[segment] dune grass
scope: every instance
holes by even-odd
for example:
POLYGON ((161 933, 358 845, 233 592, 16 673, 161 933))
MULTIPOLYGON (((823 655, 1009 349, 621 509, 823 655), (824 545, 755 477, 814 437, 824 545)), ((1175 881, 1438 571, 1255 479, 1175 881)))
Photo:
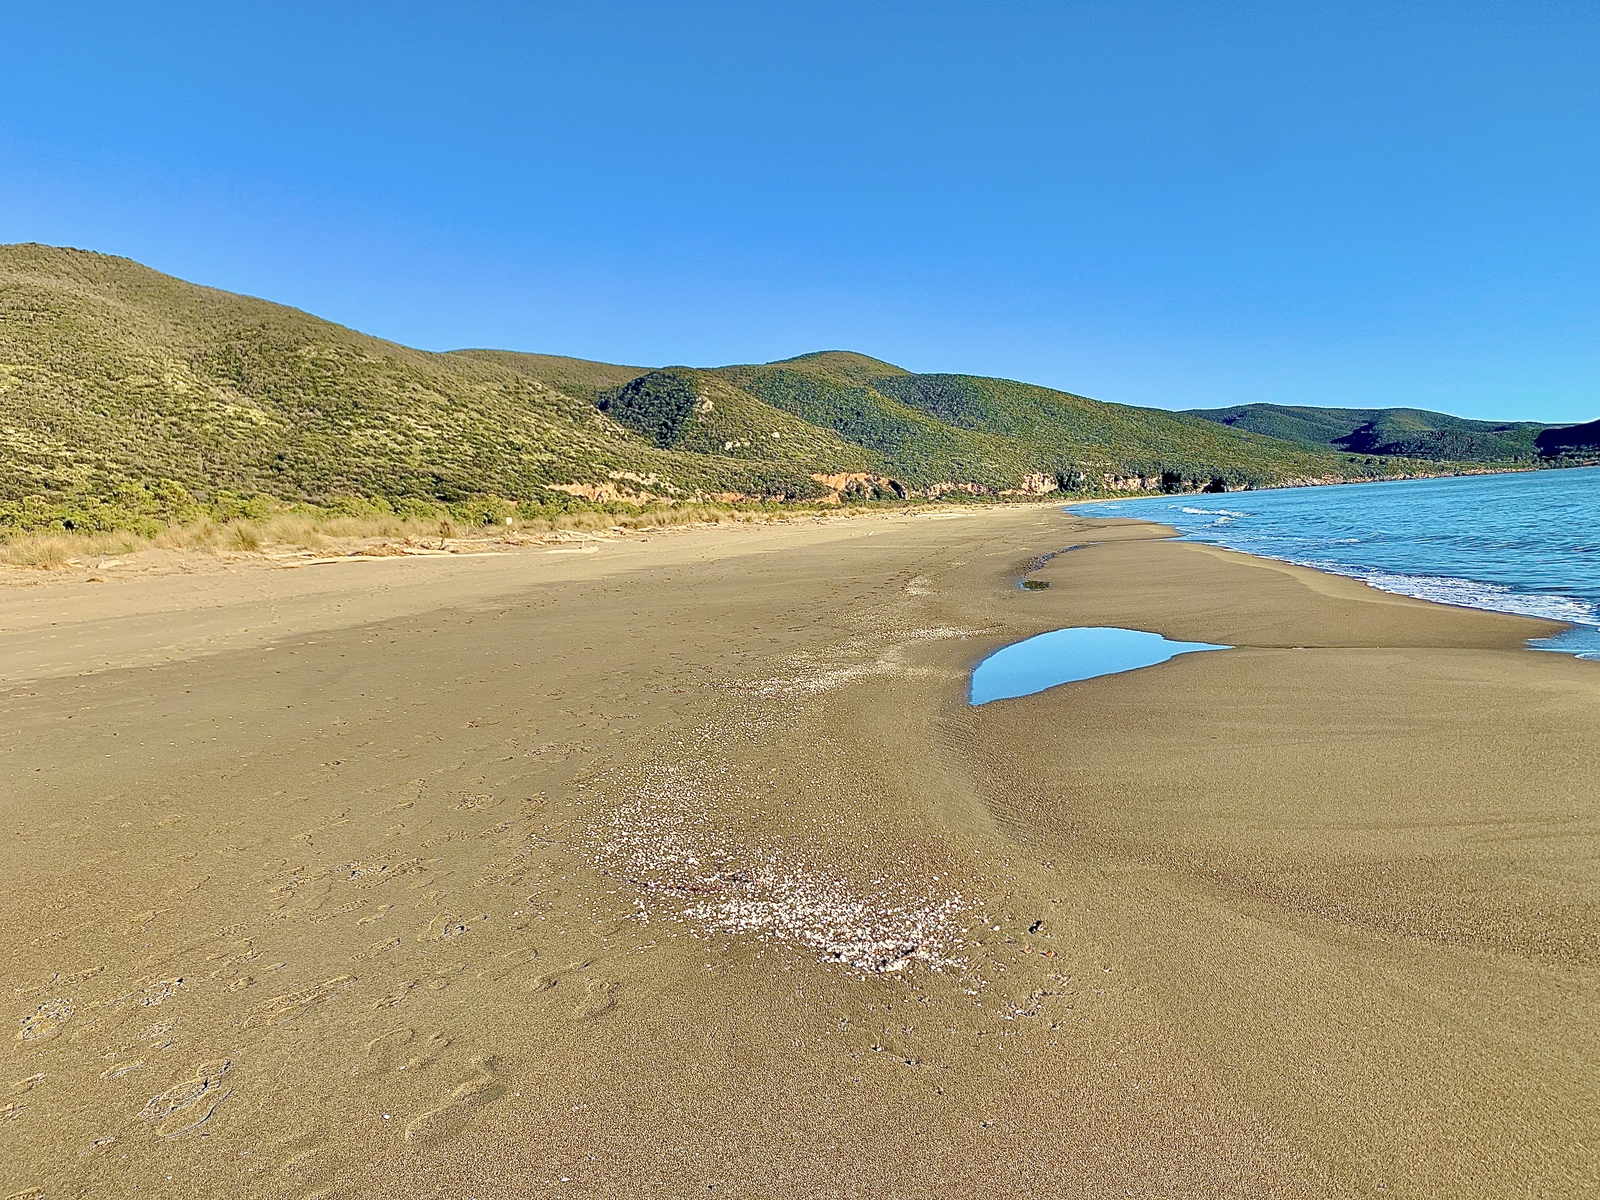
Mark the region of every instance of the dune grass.
POLYGON ((252 518, 219 520, 207 515, 185 521, 174 521, 154 531, 118 530, 105 532, 58 530, 0 533, 0 564, 46 571, 93 565, 96 561, 154 550, 186 551, 219 558, 279 555, 300 551, 328 554, 397 554, 412 550, 467 550, 481 546, 511 546, 577 535, 610 534, 731 523, 764 523, 826 515, 837 516, 916 507, 883 502, 867 504, 828 506, 751 506, 691 505, 638 508, 611 506, 606 509, 510 518, 491 523, 462 521, 448 514, 436 516, 359 515, 288 511, 252 518))

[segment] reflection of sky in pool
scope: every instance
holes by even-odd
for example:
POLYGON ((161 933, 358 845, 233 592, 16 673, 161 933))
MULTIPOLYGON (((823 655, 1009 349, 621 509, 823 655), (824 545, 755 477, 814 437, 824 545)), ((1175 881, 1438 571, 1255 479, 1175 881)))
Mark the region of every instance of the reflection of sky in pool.
POLYGON ((1084 627, 1064 629, 1042 634, 1003 648, 982 661, 971 674, 970 704, 977 705, 994 700, 1028 695, 1058 685, 1160 664, 1180 654, 1230 648, 1206 643, 1171 641, 1158 634, 1128 629, 1084 627))

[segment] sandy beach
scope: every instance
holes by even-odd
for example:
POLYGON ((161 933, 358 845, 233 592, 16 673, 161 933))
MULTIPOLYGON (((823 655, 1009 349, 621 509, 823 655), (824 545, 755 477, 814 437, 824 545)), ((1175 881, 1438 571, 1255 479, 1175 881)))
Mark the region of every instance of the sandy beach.
POLYGON ((471 558, 429 557, 54 578, 0 589, 0 833, 7 848, 0 953, 12 1032, 0 1041, 0 1196, 549 1197, 1576 1197, 1600 1195, 1600 798, 1600 667, 1522 647, 1556 625, 1390 596, 1335 576, 1163 538, 1162 527, 1027 507, 684 531, 471 558), (970 668, 1008 641, 1070 625, 1120 625, 1236 647, 976 708, 965 703, 970 668))

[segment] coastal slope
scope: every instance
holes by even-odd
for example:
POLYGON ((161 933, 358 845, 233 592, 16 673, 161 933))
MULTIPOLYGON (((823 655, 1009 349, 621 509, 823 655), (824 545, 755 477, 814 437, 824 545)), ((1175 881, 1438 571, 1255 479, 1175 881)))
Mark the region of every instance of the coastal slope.
POLYGON ((433 354, 374 338, 284 306, 184 282, 119 257, 37 245, 0 246, 0 518, 9 526, 73 520, 62 505, 78 499, 167 512, 173 486, 200 499, 247 495, 326 505, 348 498, 380 499, 393 506, 498 497, 525 504, 574 499, 826 498, 846 490, 862 497, 1238 487, 1418 473, 1436 465, 1309 447, 1170 412, 1112 404, 1032 385, 966 375, 918 375, 856 353, 826 352, 759 366, 654 369, 484 349, 433 354))
POLYGON ((1566 456, 1591 460, 1600 456, 1600 419, 1577 425, 1550 428, 1541 432, 1536 439, 1542 453, 1552 456, 1566 456))
POLYGON ((1188 414, 1227 426, 1326 450, 1368 455, 1394 456, 1436 461, 1516 464, 1568 457, 1592 450, 1600 438, 1584 435, 1585 426, 1556 426, 1538 422, 1500 422, 1470 419, 1413 408, 1364 408, 1348 409, 1255 403, 1222 408, 1186 410, 1188 414))

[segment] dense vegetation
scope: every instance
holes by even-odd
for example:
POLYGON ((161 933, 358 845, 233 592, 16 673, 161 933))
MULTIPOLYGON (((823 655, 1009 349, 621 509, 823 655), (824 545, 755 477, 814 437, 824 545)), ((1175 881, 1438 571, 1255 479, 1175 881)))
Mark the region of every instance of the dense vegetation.
POLYGON ((689 418, 699 400, 693 373, 683 369, 666 369, 646 373, 604 395, 598 402, 599 407, 629 428, 649 438, 659 447, 669 447, 680 443, 689 418))
POLYGON ((551 483, 606 482, 622 472, 658 477, 666 494, 727 491, 776 496, 816 490, 810 464, 667 452, 597 410, 594 396, 644 372, 542 356, 473 351, 433 355, 372 338, 278 305, 188 284, 124 260, 77 251, 20 245, 0 249, 0 503, 35 496, 56 500, 112 497, 125 487, 174 482, 201 499, 221 491, 327 504, 343 497, 456 502, 477 496, 552 501, 551 483))
POLYGON ((1544 435, 1560 428, 1533 422, 1496 422, 1466 419, 1419 409, 1343 409, 1253 404, 1219 409, 1189 410, 1189 414, 1235 428, 1320 448, 1366 455, 1400 456, 1441 462, 1530 463, 1559 452, 1552 449, 1562 443, 1559 437, 1546 439, 1544 435))
POLYGON ((1116 405, 1011 381, 954 375, 916 375, 863 355, 833 351, 760 366, 657 370, 487 349, 431 354, 373 338, 283 306, 185 283, 125 259, 26 244, 0 248, 0 528, 139 528, 201 510, 220 520, 273 503, 423 514, 437 509, 536 512, 597 502, 768 501, 823 498, 848 489, 861 496, 1153 487, 1184 490, 1416 473, 1426 466, 1365 445, 1305 444, 1194 416, 1116 405))
POLYGON ((1171 412, 1111 404, 1014 381, 955 375, 918 375, 857 355, 822 353, 762 366, 720 368, 718 372, 749 394, 879 454, 901 481, 918 490, 943 481, 963 481, 1003 491, 1030 475, 1045 475, 1062 488, 1095 490, 1111 479, 1157 479, 1173 490, 1198 490, 1214 484, 1236 488, 1315 478, 1363 478, 1417 467, 1355 455, 1318 452, 1171 412))
POLYGON ((1547 456, 1564 456, 1588 458, 1600 456, 1600 419, 1578 425, 1547 428, 1537 435, 1536 442, 1541 453, 1547 456))

